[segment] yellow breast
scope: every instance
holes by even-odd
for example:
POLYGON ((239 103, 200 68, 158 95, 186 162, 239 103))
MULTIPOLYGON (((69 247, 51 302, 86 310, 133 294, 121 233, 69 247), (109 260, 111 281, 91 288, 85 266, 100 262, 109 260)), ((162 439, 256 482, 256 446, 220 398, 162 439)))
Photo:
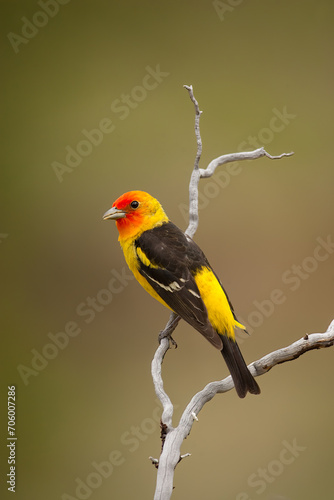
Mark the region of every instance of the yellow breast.
MULTIPOLYGON (((160 297, 145 278, 140 274, 139 269, 139 265, 137 253, 134 243, 128 239, 129 240, 119 240, 124 253, 125 259, 129 268, 133 273, 136 279, 140 284, 150 295, 161 303, 166 307, 171 310, 171 309, 160 297)), ((147 258, 143 252, 141 252, 141 258, 145 265, 150 265, 150 262, 147 258), (146 262, 144 262, 146 258, 146 262)))

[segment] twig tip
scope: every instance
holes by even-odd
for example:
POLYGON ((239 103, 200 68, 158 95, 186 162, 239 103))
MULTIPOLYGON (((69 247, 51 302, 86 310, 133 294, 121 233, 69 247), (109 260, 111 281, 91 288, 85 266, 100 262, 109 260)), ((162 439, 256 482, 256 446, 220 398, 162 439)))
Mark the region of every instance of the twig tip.
POLYGON ((271 159, 280 159, 284 157, 289 157, 293 155, 294 155, 294 153, 293 151, 288 153, 283 153, 279 155, 270 155, 263 147, 264 155, 271 159))
POLYGON ((149 459, 151 461, 152 465, 156 466, 154 467, 157 468, 158 468, 159 464, 159 460, 150 456, 149 459))

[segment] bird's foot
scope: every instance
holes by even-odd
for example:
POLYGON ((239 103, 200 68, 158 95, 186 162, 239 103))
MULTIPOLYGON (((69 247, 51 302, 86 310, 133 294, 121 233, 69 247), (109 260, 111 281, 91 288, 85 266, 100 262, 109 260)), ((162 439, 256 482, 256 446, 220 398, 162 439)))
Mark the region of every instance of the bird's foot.
POLYGON ((173 338, 170 332, 165 330, 168 330, 166 329, 165 329, 161 331, 160 332, 158 337, 159 343, 165 338, 168 338, 170 345, 175 346, 173 347, 177 348, 177 344, 175 340, 173 338))
POLYGON ((177 348, 177 344, 175 340, 172 338, 172 334, 177 326, 181 318, 173 312, 171 315, 169 320, 164 330, 160 331, 158 339, 160 344, 163 339, 167 337, 168 339, 170 344, 176 348, 177 348))

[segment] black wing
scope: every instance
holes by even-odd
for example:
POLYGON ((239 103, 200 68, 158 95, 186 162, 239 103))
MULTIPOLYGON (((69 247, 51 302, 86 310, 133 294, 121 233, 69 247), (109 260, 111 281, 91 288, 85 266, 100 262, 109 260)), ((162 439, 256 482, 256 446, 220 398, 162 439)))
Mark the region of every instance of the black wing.
POLYGON ((182 231, 170 221, 160 226, 144 232, 135 242, 136 251, 139 262, 139 272, 170 308, 208 339, 216 348, 222 349, 222 340, 210 324, 206 307, 201 297, 194 278, 196 270, 209 264, 204 254, 192 239, 186 237, 182 231))

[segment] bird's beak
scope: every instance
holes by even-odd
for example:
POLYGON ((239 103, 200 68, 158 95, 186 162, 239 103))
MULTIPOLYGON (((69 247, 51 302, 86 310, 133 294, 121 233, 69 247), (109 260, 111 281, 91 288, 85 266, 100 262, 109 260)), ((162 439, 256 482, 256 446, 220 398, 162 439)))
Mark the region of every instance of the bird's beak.
POLYGON ((111 219, 115 220, 126 217, 126 212, 122 210, 115 208, 117 207, 113 207, 107 211, 103 216, 103 220, 111 219))

